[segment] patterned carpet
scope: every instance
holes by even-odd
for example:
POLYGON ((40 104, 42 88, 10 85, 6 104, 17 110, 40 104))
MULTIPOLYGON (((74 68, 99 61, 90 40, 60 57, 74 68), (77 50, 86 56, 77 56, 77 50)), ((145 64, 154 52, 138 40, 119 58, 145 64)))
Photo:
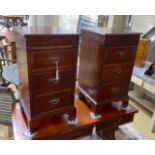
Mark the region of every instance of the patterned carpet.
POLYGON ((9 93, 7 88, 5 87, 0 87, 0 140, 4 140, 4 139, 6 140, 13 139, 12 121, 11 116, 12 105, 13 101, 9 93))
POLYGON ((12 124, 11 115, 12 104, 13 102, 11 95, 9 93, 7 88, 5 87, 0 87, 0 123, 10 125, 12 124))
POLYGON ((121 140, 147 140, 148 138, 141 132, 137 129, 134 128, 131 124, 132 123, 128 123, 128 124, 123 125, 118 128, 118 132, 117 130, 115 134, 116 139, 121 140))

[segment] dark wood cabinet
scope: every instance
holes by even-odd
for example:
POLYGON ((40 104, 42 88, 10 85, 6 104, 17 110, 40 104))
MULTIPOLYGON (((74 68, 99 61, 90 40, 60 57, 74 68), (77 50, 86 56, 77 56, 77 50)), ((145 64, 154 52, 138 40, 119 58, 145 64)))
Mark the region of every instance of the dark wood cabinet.
POLYGON ((39 125, 45 123, 46 119, 54 115, 61 115, 65 113, 69 114, 69 119, 71 120, 75 119, 76 111, 74 103, 76 72, 77 55, 79 40, 79 34, 70 32, 59 28, 54 28, 44 27, 36 28, 31 27, 29 28, 15 28, 15 36, 17 44, 17 54, 20 84, 19 88, 20 92, 20 98, 24 111, 26 115, 28 125, 31 132, 37 131, 39 125))
POLYGON ((133 67, 135 58, 136 50, 140 35, 140 33, 131 32, 129 29, 99 28, 86 28, 82 30, 82 34, 80 48, 80 65, 79 82, 79 86, 80 92, 79 96, 81 99, 85 99, 87 104, 95 113, 99 113, 102 108, 105 105, 114 101, 118 101, 118 100, 122 101, 122 109, 128 109, 128 91, 133 67))

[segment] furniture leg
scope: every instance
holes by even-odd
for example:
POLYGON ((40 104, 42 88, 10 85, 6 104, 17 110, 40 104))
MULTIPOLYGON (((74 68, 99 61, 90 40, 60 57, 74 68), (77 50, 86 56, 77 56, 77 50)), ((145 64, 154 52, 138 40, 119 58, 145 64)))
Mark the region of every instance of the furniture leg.
POLYGON ((74 121, 76 118, 76 108, 74 108, 69 114, 68 112, 69 117, 69 121, 74 121))
POLYGON ((96 127, 96 133, 104 140, 115 140, 115 132, 117 129, 117 127, 108 129, 107 130, 103 130, 96 127))
POLYGON ((80 92, 78 95, 79 99, 83 101, 85 101, 85 99, 84 95, 80 92))
POLYGON ((16 54, 16 43, 15 42, 11 42, 11 46, 12 56, 12 60, 16 60, 17 59, 16 54))
POLYGON ((129 99, 130 98, 125 98, 127 99, 123 99, 122 102, 122 109, 125 110, 130 110, 129 99))
MULTIPOLYGON (((8 59, 8 47, 6 46, 4 46, 4 51, 6 59, 8 59)), ((7 66, 8 64, 6 60, 7 66)))
POLYGON ((1 49, 0 52, 1 52, 1 56, 2 58, 0 64, 1 62, 1 66, 3 61, 3 65, 6 65, 4 56, 3 49, 1 49))

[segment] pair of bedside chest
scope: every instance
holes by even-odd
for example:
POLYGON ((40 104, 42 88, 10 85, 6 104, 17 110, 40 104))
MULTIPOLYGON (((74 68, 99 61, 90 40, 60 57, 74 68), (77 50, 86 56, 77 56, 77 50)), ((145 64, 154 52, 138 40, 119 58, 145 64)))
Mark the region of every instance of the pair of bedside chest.
POLYGON ((131 75, 134 62, 136 47, 137 46, 140 34, 138 33, 132 33, 127 29, 116 30, 99 28, 87 29, 82 30, 80 45, 79 44, 79 39, 80 35, 77 33, 73 33, 57 28, 43 27, 45 28, 19 28, 15 29, 15 35, 17 47, 17 53, 19 76, 20 84, 19 88, 20 92, 20 98, 26 117, 28 126, 31 132, 36 131, 40 125, 44 123, 46 120, 54 115, 61 115, 67 113, 68 115, 68 121, 73 122, 76 118, 76 109, 74 105, 75 95, 76 72, 78 49, 80 53, 80 67, 79 86, 80 94, 79 96, 81 99, 86 98, 88 105, 95 113, 98 113, 104 104, 117 100, 123 100, 122 108, 126 109, 128 105, 128 99, 127 94, 130 82, 131 75))

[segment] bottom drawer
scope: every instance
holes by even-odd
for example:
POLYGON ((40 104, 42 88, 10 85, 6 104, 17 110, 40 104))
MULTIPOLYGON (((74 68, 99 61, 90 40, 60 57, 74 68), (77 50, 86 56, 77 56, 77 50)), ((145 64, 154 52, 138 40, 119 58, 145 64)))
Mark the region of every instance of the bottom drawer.
POLYGON ((100 93, 99 98, 100 101, 108 101, 116 99, 120 98, 119 99, 122 97, 123 98, 125 96, 127 96, 130 83, 130 81, 126 81, 124 82, 115 83, 109 84, 104 84, 106 85, 103 84, 100 89, 100 93))
POLYGON ((39 95, 35 97, 35 108, 34 110, 36 114, 47 112, 63 107, 67 105, 73 105, 74 103, 74 93, 73 89, 67 89, 65 90, 64 90, 57 92, 50 93, 42 95, 39 95))

